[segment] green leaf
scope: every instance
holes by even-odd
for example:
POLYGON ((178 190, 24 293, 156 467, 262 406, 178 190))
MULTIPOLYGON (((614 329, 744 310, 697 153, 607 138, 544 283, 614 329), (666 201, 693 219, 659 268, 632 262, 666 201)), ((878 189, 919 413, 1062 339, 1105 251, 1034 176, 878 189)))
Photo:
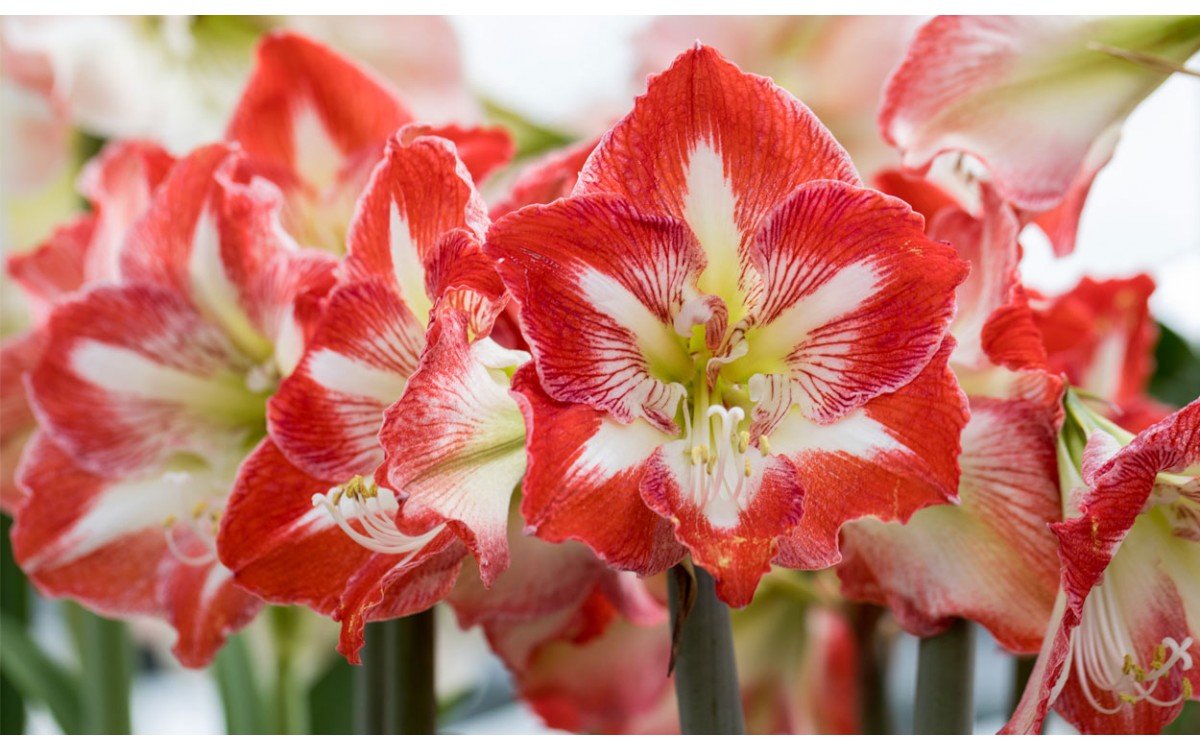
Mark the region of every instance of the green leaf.
POLYGON ((1149 391, 1154 397, 1177 407, 1181 407, 1195 400, 1200 394, 1200 357, 1181 336, 1168 327, 1160 323, 1160 336, 1155 351, 1156 368, 1150 382, 1149 391))
POLYGON ((355 710, 354 697, 355 669, 362 668, 352 666, 339 654, 330 659, 330 664, 315 682, 308 693, 310 724, 311 733, 317 735, 344 735, 351 734, 355 731, 354 720, 355 710))
POLYGON ((24 625, 6 613, 0 613, 0 671, 9 678, 26 699, 44 704, 66 734, 79 734, 81 726, 80 680, 47 655, 26 633, 24 625))
POLYGON ((217 655, 212 669, 216 680, 224 712, 227 734, 234 735, 266 734, 261 694, 251 665, 249 652, 243 635, 238 634, 231 637, 225 646, 217 655))
POLYGON ((485 110, 487 120, 491 123, 503 126, 509 131, 515 143, 518 159, 534 156, 556 148, 568 145, 577 139, 573 136, 533 122, 517 112, 485 98, 481 100, 485 110))

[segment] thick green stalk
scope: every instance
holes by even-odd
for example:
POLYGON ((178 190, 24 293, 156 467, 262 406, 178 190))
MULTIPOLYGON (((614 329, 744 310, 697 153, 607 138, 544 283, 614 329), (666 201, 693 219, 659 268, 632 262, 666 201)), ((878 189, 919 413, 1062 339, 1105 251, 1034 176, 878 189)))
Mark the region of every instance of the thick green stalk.
POLYGON ((921 640, 919 649, 914 734, 971 734, 973 727, 974 632, 971 622, 957 619, 943 634, 921 640))
POLYGON ((368 624, 362 657, 363 665, 358 669, 356 688, 358 694, 356 724, 358 734, 432 734, 436 732, 437 707, 435 689, 434 660, 434 613, 431 609, 404 618, 368 624))
POLYGON ((880 634, 879 623, 886 610, 881 607, 870 604, 853 605, 855 636, 859 651, 858 679, 860 692, 860 719, 862 734, 885 735, 892 733, 887 698, 887 656, 888 644, 880 634))
POLYGON ((745 734, 745 728, 733 647, 731 622, 728 607, 717 598, 713 578, 701 568, 695 568, 693 577, 687 567, 680 565, 671 571, 669 590, 672 630, 676 635, 674 666, 681 730, 685 734, 745 734))
POLYGON ((1021 655, 1013 658, 1013 682, 1009 700, 1009 715, 1013 714, 1022 697, 1037 660, 1036 655, 1021 655))
POLYGON ((392 719, 390 730, 398 734, 436 734, 437 712, 434 654, 435 650, 435 617, 433 608, 395 621, 390 641, 392 673, 390 683, 393 689, 391 697, 392 719))
MULTIPOLYGON (((28 585, 22 572, 13 559, 10 537, 12 518, 0 515, 0 610, 9 618, 11 623, 23 627, 28 621, 28 585)), ((7 676, 0 669, 0 734, 22 734, 25 726, 25 707, 23 697, 7 676)))
POLYGON ((99 616, 72 604, 76 612, 81 681, 80 709, 81 713, 80 730, 85 734, 131 734, 130 702, 134 659, 134 650, 124 623, 99 616))
POLYGON ((355 723, 355 733, 369 735, 387 734, 386 714, 389 662, 386 658, 387 644, 391 639, 392 621, 367 623, 364 634, 365 642, 360 655, 362 663, 356 670, 355 679, 356 704, 355 723))

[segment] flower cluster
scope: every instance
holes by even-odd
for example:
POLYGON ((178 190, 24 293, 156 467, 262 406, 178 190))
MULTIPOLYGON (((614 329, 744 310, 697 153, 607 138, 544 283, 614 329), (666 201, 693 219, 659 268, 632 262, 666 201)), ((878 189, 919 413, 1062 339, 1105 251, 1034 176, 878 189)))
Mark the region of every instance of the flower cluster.
MULTIPOLYGON (((937 17, 854 81, 859 100, 814 88, 812 110, 773 80, 744 72, 715 48, 695 43, 654 76, 628 113, 599 136, 513 167, 514 142, 503 128, 425 121, 437 112, 409 108, 386 82, 323 44, 289 31, 266 35, 220 139, 177 154, 147 140, 113 140, 87 165, 79 185, 91 208, 7 268, 30 302, 31 327, 3 344, 3 508, 13 515, 16 559, 40 590, 112 615, 154 614, 177 630, 176 656, 200 667, 266 603, 302 605, 341 623, 340 653, 357 663, 367 624, 450 604, 463 628, 479 624, 529 704, 552 725, 581 732, 675 730, 667 663, 672 651, 662 573, 681 564, 705 569, 733 609, 747 716, 758 731, 855 731, 858 652, 846 600, 885 605, 908 632, 932 637, 960 617, 980 623, 1013 653, 1041 653, 1027 692, 1006 730, 1037 731, 1051 707, 1084 732, 1157 731, 1175 717, 1200 677, 1200 400, 1178 411, 1146 395, 1154 328, 1147 315, 1148 278, 1084 283, 1056 299, 1025 290, 1019 271, 1021 229, 1037 224, 1067 254, 1092 180, 1111 156, 1122 118, 1168 74, 1103 51, 1112 47, 1179 64, 1200 47, 1197 19, 1093 21, 937 17), (822 124, 824 105, 850 151, 822 124)), ((816 76, 836 53, 818 45, 800 72, 816 76)), ((841 44, 874 25, 821 27, 841 44)))

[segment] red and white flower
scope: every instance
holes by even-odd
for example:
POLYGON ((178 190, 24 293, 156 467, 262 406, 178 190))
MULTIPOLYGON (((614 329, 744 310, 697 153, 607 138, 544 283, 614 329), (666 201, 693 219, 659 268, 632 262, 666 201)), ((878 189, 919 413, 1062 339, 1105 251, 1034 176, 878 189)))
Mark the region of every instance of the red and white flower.
POLYGON ((957 480, 956 444, 965 413, 941 344, 963 269, 949 248, 925 239, 922 220, 901 203, 863 187, 842 150, 803 105, 765 79, 745 75, 710 49, 699 46, 681 56, 593 152, 570 199, 505 215, 489 231, 487 247, 520 307, 520 320, 537 366, 536 377, 518 378, 531 438, 523 510, 531 528, 548 541, 579 539, 616 567, 654 574, 688 553, 717 578, 719 595, 733 605, 744 606, 773 560, 785 566, 822 568, 838 561, 837 536, 843 522, 864 515, 903 519, 924 505, 947 501, 957 480), (920 411, 925 420, 918 438, 911 416, 920 411))
POLYGON ((959 290, 959 303, 951 329, 958 343, 949 361, 969 400, 970 418, 962 434, 958 504, 920 509, 904 526, 866 518, 843 529, 844 560, 838 569, 846 596, 888 606, 905 629, 922 637, 938 634, 957 616, 980 622, 1010 651, 1036 652, 1053 606, 1057 569, 1055 541, 1045 525, 1062 519, 1054 449, 1061 420, 1061 381, 1048 371, 1040 339, 1017 272, 1019 223, 1013 211, 987 184, 980 186, 980 216, 971 214, 931 182, 886 172, 879 183, 929 217, 929 236, 951 243, 971 266, 970 274, 959 290))
POLYGON ((1041 224, 1060 255, 1073 251, 1080 212, 1095 176, 1112 156, 1124 121, 1131 111, 1171 74, 1161 66, 1180 65, 1200 49, 1200 24, 1195 16, 1086 18, 1038 16, 937 16, 920 29, 887 86, 878 121, 886 139, 904 152, 904 167, 924 172, 937 155, 947 152, 967 153, 982 161, 1001 196, 1041 224), (1158 60, 1158 65, 1136 61, 1140 55, 1158 60))
POLYGON ((302 361, 270 403, 269 440, 246 467, 220 538, 221 555, 244 586, 271 600, 305 603, 343 622, 342 652, 356 660, 366 620, 391 618, 430 607, 451 589, 468 548, 477 557, 487 583, 507 567, 507 521, 511 495, 524 470, 524 426, 519 409, 507 392, 507 379, 527 355, 502 348, 487 336, 508 298, 478 243, 487 227, 486 209, 452 142, 412 125, 392 137, 360 200, 348 236, 349 252, 340 269, 342 281, 326 301, 302 361), (396 582, 424 576, 427 587, 392 588, 396 582), (272 487, 272 473, 290 488, 283 501, 272 487))
POLYGON ((277 226, 281 195, 268 182, 238 179, 241 156, 234 148, 218 145, 198 150, 174 166, 146 212, 130 227, 119 256, 119 283, 96 286, 55 306, 44 326, 44 352, 27 381, 40 430, 17 479, 29 496, 19 509, 14 534, 14 552, 27 574, 49 594, 76 598, 108 614, 150 613, 166 616, 179 631, 176 654, 188 666, 207 663, 228 632, 248 621, 260 603, 234 586, 229 571, 216 562, 215 532, 240 461, 264 433, 266 398, 304 349, 304 295, 324 293, 331 281, 332 259, 299 249, 277 226))
POLYGON ((1085 733, 1157 733, 1177 716, 1200 678, 1200 590, 1195 581, 1200 565, 1200 400, 1134 436, 1093 414, 1074 397, 1068 399, 1069 420, 1060 448, 1065 521, 1053 526, 1062 563, 1061 588, 1045 641, 1021 703, 1004 731, 1037 733, 1051 707, 1085 733))

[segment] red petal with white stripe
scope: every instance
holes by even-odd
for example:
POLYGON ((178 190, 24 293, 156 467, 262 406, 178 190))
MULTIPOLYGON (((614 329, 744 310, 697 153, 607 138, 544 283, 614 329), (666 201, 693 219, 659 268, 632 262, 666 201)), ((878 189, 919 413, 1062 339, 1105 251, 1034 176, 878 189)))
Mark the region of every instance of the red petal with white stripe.
POLYGON ((425 270, 434 260, 438 242, 444 234, 454 229, 465 229, 482 238, 487 226, 486 209, 466 168, 459 159, 453 144, 446 139, 425 135, 422 125, 405 129, 389 140, 383 160, 377 165, 359 202, 348 236, 349 255, 346 260, 345 277, 351 281, 379 277, 394 281, 405 301, 424 325, 434 299, 434 291, 427 288, 425 270))
MULTIPOLYGON (((377 475, 381 484, 408 494, 395 521, 402 532, 418 535, 444 523, 449 525, 475 555, 484 581, 489 584, 508 567, 507 533, 510 497, 526 471, 525 427, 520 408, 494 373, 502 374, 509 361, 492 361, 496 357, 515 358, 488 338, 469 342, 466 315, 449 309, 440 314, 429 334, 430 343, 399 401, 387 409, 378 438, 385 451, 385 461, 377 475)), ((524 361, 523 353, 513 361, 524 361)))
POLYGON ((551 543, 575 539, 586 544, 611 566, 648 575, 664 571, 682 558, 686 550, 677 542, 669 522, 649 509, 642 499, 639 488, 649 460, 656 449, 671 438, 641 419, 625 426, 598 409, 554 401, 541 389, 532 366, 525 366, 515 375, 512 386, 525 416, 528 433, 528 467, 523 486, 522 512, 531 531, 551 543))
POLYGON ((268 177, 288 190, 302 186, 312 191, 322 192, 334 184, 345 163, 361 152, 375 149, 400 127, 412 121, 412 116, 386 84, 325 46, 294 33, 277 32, 266 37, 257 49, 256 65, 226 132, 227 140, 240 143, 250 156, 256 172, 268 177))
POLYGON ((787 568, 820 569, 841 561, 838 541, 840 528, 847 522, 868 516, 887 521, 905 521, 920 508, 952 502, 959 482, 959 438, 968 416, 965 398, 947 364, 954 340, 947 337, 938 353, 915 380, 896 391, 876 398, 828 426, 809 422, 793 411, 770 436, 771 451, 789 457, 795 464, 805 495, 803 515, 793 534, 781 541, 777 562, 787 568))
POLYGON ((334 479, 334 484, 347 481, 356 474, 370 476, 384 459, 378 436, 385 410, 400 398, 425 346, 425 331, 390 285, 382 280, 344 285, 335 290, 314 330, 303 359, 269 403, 268 429, 281 452, 297 466, 314 475, 334 479))
MULTIPOLYGON (((922 27, 887 85, 878 121, 888 141, 904 150, 905 167, 924 170, 937 154, 953 150, 971 153, 984 161, 1003 196, 1020 208, 1041 212, 1060 206, 1070 193, 1085 189, 1098 169, 1111 157, 1119 129, 1129 112, 1170 74, 1155 67, 1135 65, 1094 47, 1101 44, 1183 63, 1200 45, 1187 19, 1089 19, 1037 16, 939 16, 922 27)), ((1065 209, 1074 214, 1083 204, 1076 194, 1065 209)), ((1056 246, 1062 251, 1073 244, 1056 236, 1056 246)))
POLYGON ((552 398, 604 409, 626 425, 641 416, 668 431, 679 431, 673 420, 681 394, 667 383, 690 379, 694 366, 673 323, 702 267, 703 259, 692 235, 678 220, 643 215, 626 202, 613 196, 587 196, 528 208, 502 218, 489 232, 486 250, 498 263, 499 271, 520 306, 520 322, 535 359, 542 386, 552 398))
MULTIPOLYGON (((746 334, 748 354, 724 366, 721 371, 734 382, 745 382, 758 373, 787 379, 786 385, 773 391, 798 406, 804 418, 829 425, 879 394, 890 393, 913 379, 936 354, 954 310, 954 290, 968 271, 950 247, 926 239, 922 219, 901 201, 840 182, 824 181, 804 184, 772 213, 754 240, 749 253, 762 284, 749 292, 754 324, 746 334)), ((756 414, 777 411, 777 405, 756 404, 756 414)), ((769 433, 769 425, 755 426, 769 433)))
POLYGON ((958 504, 921 509, 904 526, 867 519, 847 525, 842 531, 844 559, 837 569, 847 596, 888 606, 908 632, 927 637, 942 631, 956 616, 982 623, 1008 650, 1031 653, 1039 648, 1052 609, 1058 579, 1057 545, 1046 524, 1062 519, 1055 450, 1057 436, 1056 413, 1035 402, 971 398, 971 417, 963 432, 958 504))
POLYGON ((229 634, 250 621, 262 602, 232 585, 229 572, 219 564, 209 548, 187 530, 184 520, 195 502, 223 503, 228 486, 218 471, 157 472, 140 479, 109 480, 87 472, 43 436, 33 441, 19 479, 30 496, 20 511, 13 533, 14 553, 29 577, 48 595, 69 597, 111 617, 142 613, 164 617, 179 632, 174 651, 185 666, 198 667, 208 664, 229 634))
POLYGON ((679 56, 667 71, 650 79, 647 93, 637 99, 633 111, 609 131, 584 168, 574 194, 603 192, 622 195, 646 212, 675 217, 689 224, 710 256, 718 249, 709 246, 709 240, 732 239, 735 247, 720 248, 720 253, 735 252, 740 238, 749 238, 766 215, 804 182, 827 179, 862 184, 846 153, 805 106, 767 78, 744 73, 712 48, 698 45, 679 56), (721 209, 709 215, 707 208, 721 209))
POLYGON ((84 297, 58 307, 48 323, 45 355, 29 379, 30 394, 44 431, 82 466, 107 477, 125 477, 162 464, 176 452, 190 452, 217 463, 227 461, 248 438, 261 433, 265 411, 265 396, 247 386, 247 373, 254 364, 233 346, 223 331, 200 315, 168 288, 146 286, 99 287, 84 297))
POLYGON ((658 449, 649 463, 640 488, 647 505, 672 523, 676 537, 690 551, 692 560, 714 576, 718 597, 732 607, 744 607, 750 603, 760 578, 770 570, 770 564, 777 551, 777 539, 790 533, 801 520, 803 494, 794 465, 782 457, 760 458, 755 451, 747 455, 744 473, 742 464, 727 468, 718 463, 715 476, 708 475, 706 465, 694 462, 688 442, 680 439, 658 449))

